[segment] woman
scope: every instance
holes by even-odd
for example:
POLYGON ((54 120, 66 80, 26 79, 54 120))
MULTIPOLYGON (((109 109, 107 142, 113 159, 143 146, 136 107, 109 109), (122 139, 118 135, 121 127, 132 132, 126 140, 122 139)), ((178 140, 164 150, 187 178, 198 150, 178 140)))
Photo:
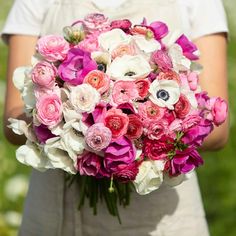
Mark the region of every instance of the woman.
MULTIPOLYGON (((145 16, 149 22, 160 20, 166 22, 172 31, 177 29, 190 37, 197 45, 201 53, 200 63, 205 67, 200 79, 202 88, 208 91, 210 96, 220 96, 227 100, 226 49, 226 40, 227 26, 221 0, 215 0, 191 0, 187 1, 183 0, 119 0, 114 1, 96 0, 89 1, 85 0, 16 0, 3 31, 3 39, 8 42, 9 48, 7 83, 7 90, 4 115, 5 133, 9 141, 16 144, 21 144, 25 141, 13 134, 10 129, 6 128, 8 117, 23 117, 22 110, 23 104, 20 99, 20 95, 13 85, 11 80, 14 69, 19 66, 30 64, 30 59, 35 50, 35 46, 38 36, 51 33, 60 33, 63 26, 68 25, 92 12, 102 12, 112 19, 127 18, 139 24, 145 16)), ((177 187, 171 188, 164 186, 154 193, 144 196, 132 195, 131 205, 125 209, 120 209, 122 221, 122 226, 106 212, 105 206, 101 204, 98 210, 98 216, 93 216, 88 206, 84 206, 82 212, 77 212, 77 206, 79 186, 74 185, 70 188, 65 187, 63 171, 51 170, 44 173, 40 173, 34 170, 32 174, 29 192, 26 200, 23 221, 19 235, 32 236, 77 235, 81 236, 94 235, 152 235, 157 236, 161 235, 170 236, 178 234, 184 235, 198 235, 205 236, 209 235, 199 192, 197 180, 195 174, 189 179, 177 187)), ((228 121, 220 127, 215 129, 204 144, 204 149, 211 150, 222 148, 226 143, 228 135, 228 121)))

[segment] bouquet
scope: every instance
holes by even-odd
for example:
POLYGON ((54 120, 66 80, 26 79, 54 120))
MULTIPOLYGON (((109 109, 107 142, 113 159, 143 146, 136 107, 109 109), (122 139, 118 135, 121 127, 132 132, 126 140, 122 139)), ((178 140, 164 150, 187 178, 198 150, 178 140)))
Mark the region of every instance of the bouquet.
POLYGON ((87 197, 95 214, 97 204, 100 198, 105 200, 108 209, 112 215, 118 215, 118 203, 125 206, 129 204, 129 195, 132 190, 144 195, 156 190, 164 183, 172 185, 180 184, 188 174, 204 163, 197 150, 211 131, 225 121, 227 112, 227 103, 219 97, 209 97, 206 91, 202 91, 199 84, 199 74, 202 67, 197 64, 198 54, 197 47, 184 35, 172 34, 168 32, 168 26, 159 20, 148 24, 145 18, 139 26, 126 19, 111 21, 102 14, 91 14, 63 29, 64 36, 48 35, 42 37, 37 41, 36 53, 32 59, 32 66, 16 68, 13 80, 20 92, 24 103, 24 112, 29 117, 30 123, 20 120, 10 118, 10 128, 17 134, 27 136, 26 144, 17 148, 16 157, 20 162, 42 171, 49 169, 61 169, 80 182, 81 192, 79 203, 79 209, 87 197))

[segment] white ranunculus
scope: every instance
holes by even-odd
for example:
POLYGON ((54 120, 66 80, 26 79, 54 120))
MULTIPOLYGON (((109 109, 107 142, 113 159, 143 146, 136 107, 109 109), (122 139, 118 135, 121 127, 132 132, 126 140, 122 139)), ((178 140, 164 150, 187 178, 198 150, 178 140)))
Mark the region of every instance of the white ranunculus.
POLYGON ((191 65, 191 61, 183 55, 183 52, 181 46, 177 44, 173 44, 168 50, 168 54, 170 57, 172 61, 173 67, 176 72, 189 70, 191 65))
POLYGON ((146 53, 151 53, 157 50, 161 49, 161 44, 155 39, 154 38, 150 39, 146 39, 146 37, 142 35, 135 35, 132 37, 136 44, 140 50, 146 53))
POLYGON ((74 167, 74 162, 70 157, 66 151, 61 143, 60 137, 56 137, 47 140, 46 143, 44 147, 44 152, 47 156, 50 163, 53 169, 61 169, 69 173, 74 174, 76 173, 76 171, 74 167))
POLYGON ((90 85, 88 84, 83 84, 73 87, 69 88, 71 89, 70 97, 69 99, 74 109, 79 113, 88 112, 88 113, 93 111, 97 103, 99 103, 100 99, 100 95, 98 91, 90 85))
POLYGON ((63 148, 67 151, 69 155, 73 160, 75 162, 76 162, 77 156, 80 154, 82 154, 85 148, 84 136, 83 136, 82 132, 82 128, 78 123, 80 122, 73 121, 72 119, 72 121, 65 124, 63 128, 65 129, 61 135, 61 143, 63 148))
POLYGON ((34 86, 32 81, 30 77, 30 75, 32 67, 19 67, 14 71, 13 76, 13 82, 16 88, 20 91, 22 98, 24 102, 25 109, 25 113, 30 116, 31 116, 32 111, 35 107, 36 102, 34 92, 34 86))
POLYGON ((141 195, 145 195, 159 188, 161 185, 163 181, 163 174, 164 166, 165 162, 160 160, 156 160, 154 161, 143 161, 141 165, 139 167, 139 171, 134 182, 135 187, 137 192, 141 195))
POLYGON ((151 71, 152 70, 148 61, 144 59, 145 58, 140 55, 134 55, 136 56, 129 55, 125 55, 121 57, 116 57, 110 65, 107 70, 107 74, 110 75, 111 78, 116 80, 120 79, 125 80, 134 80, 140 78, 145 78, 151 71))
POLYGON ((29 141, 27 141, 25 145, 20 146, 16 151, 16 157, 18 161, 26 165, 31 166, 36 169, 40 171, 46 171, 44 170, 49 169, 52 167, 47 158, 43 153, 41 149, 35 144, 29 141))
POLYGON ((174 108, 173 104, 174 105, 179 99, 180 95, 180 89, 179 85, 176 81, 172 80, 161 80, 155 79, 151 84, 149 90, 149 91, 151 95, 149 97, 152 102, 157 105, 161 107, 166 107, 173 110, 174 108))
POLYGON ((110 52, 120 45, 127 44, 129 44, 132 38, 132 36, 125 33, 120 29, 113 29, 113 30, 106 32, 100 34, 98 38, 98 42, 100 47, 104 50, 110 52))

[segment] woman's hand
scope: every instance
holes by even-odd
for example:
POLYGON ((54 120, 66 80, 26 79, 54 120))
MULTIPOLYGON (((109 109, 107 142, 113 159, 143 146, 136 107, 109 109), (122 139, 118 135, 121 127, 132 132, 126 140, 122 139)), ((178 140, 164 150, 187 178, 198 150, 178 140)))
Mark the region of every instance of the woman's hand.
POLYGON ((7 82, 5 102, 4 113, 4 131, 5 135, 9 142, 16 144, 23 144, 25 141, 25 137, 14 134, 11 129, 7 127, 8 123, 8 118, 12 117, 13 118, 22 119, 27 120, 23 112, 23 102, 20 95, 19 91, 14 87, 12 80, 13 73, 16 68, 20 66, 31 65, 31 58, 35 51, 35 46, 37 41, 37 37, 33 36, 11 35, 9 38, 9 52, 8 57, 7 78, 7 82))
MULTIPOLYGON (((223 34, 216 34, 202 37, 196 40, 195 43, 198 47, 200 51, 200 58, 199 62, 203 67, 203 71, 200 76, 200 83, 202 90, 206 90, 210 96, 219 96, 223 98, 228 102, 228 92, 227 69, 227 42, 226 35, 222 33, 223 34)), ((222 148, 227 143, 229 132, 229 118, 220 127, 216 127, 206 140, 202 148, 204 150, 216 150, 222 148)))

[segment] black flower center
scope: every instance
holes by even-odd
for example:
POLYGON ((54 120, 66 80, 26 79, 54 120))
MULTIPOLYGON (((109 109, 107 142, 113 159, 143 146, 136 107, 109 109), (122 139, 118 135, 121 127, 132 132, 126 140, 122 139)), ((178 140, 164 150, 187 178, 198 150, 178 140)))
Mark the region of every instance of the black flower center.
POLYGON ((97 65, 97 69, 101 71, 106 72, 106 64, 102 63, 98 63, 97 65))
POLYGON ((131 76, 135 75, 135 72, 129 71, 130 72, 126 72, 125 75, 126 76, 131 76))
POLYGON ((161 89, 157 91, 156 95, 158 99, 163 99, 161 100, 167 101, 169 99, 170 95, 169 94, 166 90, 162 89, 161 89))

